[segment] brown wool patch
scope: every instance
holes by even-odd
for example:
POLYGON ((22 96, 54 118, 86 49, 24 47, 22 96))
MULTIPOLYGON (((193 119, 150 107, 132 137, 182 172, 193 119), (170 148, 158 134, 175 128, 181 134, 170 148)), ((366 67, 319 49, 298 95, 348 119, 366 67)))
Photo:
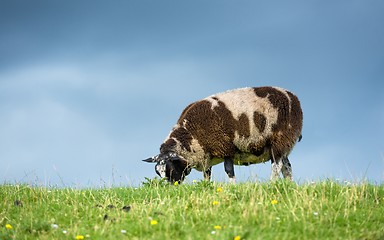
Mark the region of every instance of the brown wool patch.
POLYGON ((242 114, 241 114, 238 121, 237 122, 237 130, 239 135, 243 137, 248 138, 250 137, 250 129, 249 120, 246 114, 244 113, 242 114))
POLYGON ((160 147, 160 153, 166 153, 175 149, 176 145, 176 141, 173 139, 169 139, 163 143, 160 147))
POLYGON ((173 130, 170 136, 170 138, 176 138, 187 151, 191 151, 191 148, 190 148, 192 141, 192 136, 188 130, 187 130, 183 127, 178 127, 178 128, 173 130))
POLYGON ((297 132, 301 134, 301 133, 303 121, 303 114, 301 108, 300 102, 298 98, 293 94, 291 92, 287 91, 288 94, 291 100, 291 105, 290 124, 294 130, 300 130, 297 132))
POLYGON ((264 132, 266 125, 266 117, 262 114, 259 113, 255 111, 253 116, 253 120, 255 125, 259 130, 260 133, 264 132))
POLYGON ((183 111, 180 116, 177 122, 178 123, 181 125, 183 124, 183 119, 185 119, 185 115, 193 105, 197 103, 198 102, 194 102, 194 103, 189 104, 183 111))
POLYGON ((255 93, 258 97, 264 98, 268 96, 270 89, 272 89, 272 87, 256 87, 258 88, 253 88, 255 93))
POLYGON ((291 150, 301 133, 302 115, 300 104, 296 96, 286 90, 287 95, 281 91, 275 88, 271 87, 262 87, 260 88, 254 88, 255 94, 260 97, 267 97, 270 102, 278 111, 278 117, 276 122, 277 123, 273 125, 272 130, 273 133, 270 140, 273 151, 276 158, 280 158, 291 150), (289 123, 293 127, 289 128, 289 123))
MULTIPOLYGON (((212 110, 211 107, 211 101, 203 100, 197 102, 189 107, 187 111, 184 111, 183 118, 179 118, 179 124, 186 119, 185 128, 192 134, 194 139, 196 139, 203 148, 205 152, 210 153, 214 157, 232 156, 235 151, 233 143, 234 134, 233 123, 234 120, 232 115, 222 102, 212 110)), ((178 133, 173 135, 179 140, 178 133)))
POLYGON ((266 146, 265 141, 262 141, 260 142, 256 145, 255 143, 251 143, 249 146, 250 152, 251 153, 257 156, 261 156, 266 150, 267 148, 268 150, 269 146, 266 146))

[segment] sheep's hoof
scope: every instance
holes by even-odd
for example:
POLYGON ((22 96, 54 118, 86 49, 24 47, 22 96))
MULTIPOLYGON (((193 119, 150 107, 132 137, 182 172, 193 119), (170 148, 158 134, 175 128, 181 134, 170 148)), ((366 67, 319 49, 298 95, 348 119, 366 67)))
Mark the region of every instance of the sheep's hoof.
POLYGON ((231 184, 235 184, 236 182, 236 178, 235 177, 231 177, 230 176, 229 181, 231 184))

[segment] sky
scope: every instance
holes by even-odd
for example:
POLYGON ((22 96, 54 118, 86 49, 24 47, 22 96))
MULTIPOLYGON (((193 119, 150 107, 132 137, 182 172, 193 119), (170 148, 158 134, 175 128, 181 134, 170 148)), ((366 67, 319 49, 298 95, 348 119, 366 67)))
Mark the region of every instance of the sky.
MULTIPOLYGON (((136 186, 155 176, 154 165, 140 161, 159 153, 159 147, 170 131, 184 108, 190 103, 216 93, 241 87, 278 86, 294 92, 300 99, 304 115, 303 138, 293 150, 290 156, 295 182, 319 181, 329 178, 349 182, 369 181, 373 183, 384 183, 384 2, 380 0, 286 1, 175 0, 55 1, 2 0, 0 4, 0 183, 22 183, 47 186, 82 187, 136 186)), ((235 166, 235 171, 238 181, 268 181, 271 171, 270 162, 246 167, 235 166)), ((228 182, 222 163, 213 168, 213 180, 228 182)), ((203 179, 202 173, 195 170, 187 177, 186 183, 203 179)))

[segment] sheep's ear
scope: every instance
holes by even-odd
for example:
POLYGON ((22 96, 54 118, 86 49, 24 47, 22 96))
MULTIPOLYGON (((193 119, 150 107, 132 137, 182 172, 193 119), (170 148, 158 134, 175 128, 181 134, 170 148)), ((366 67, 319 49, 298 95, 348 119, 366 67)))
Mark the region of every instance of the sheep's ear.
POLYGON ((154 163, 158 162, 158 158, 159 160, 158 156, 159 155, 152 157, 142 160, 142 161, 150 163, 154 163))

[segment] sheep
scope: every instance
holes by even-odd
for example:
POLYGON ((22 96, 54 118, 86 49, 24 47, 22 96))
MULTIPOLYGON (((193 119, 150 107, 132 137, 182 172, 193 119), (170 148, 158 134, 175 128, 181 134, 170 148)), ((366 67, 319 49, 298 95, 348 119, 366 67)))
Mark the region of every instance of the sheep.
POLYGON ((160 154, 142 161, 156 163, 155 171, 161 178, 165 178, 171 183, 177 182, 181 183, 190 172, 192 168, 203 172, 205 180, 210 180, 212 166, 224 162, 224 169, 231 182, 235 181, 234 165, 245 165, 261 163, 271 160, 272 166, 271 181, 278 179, 281 171, 284 178, 292 180, 292 169, 288 156, 297 142, 301 140, 302 134, 303 115, 300 102, 294 94, 282 88, 265 86, 267 87, 250 87, 231 90, 213 95, 188 105, 183 111, 176 124, 160 147, 160 154))

